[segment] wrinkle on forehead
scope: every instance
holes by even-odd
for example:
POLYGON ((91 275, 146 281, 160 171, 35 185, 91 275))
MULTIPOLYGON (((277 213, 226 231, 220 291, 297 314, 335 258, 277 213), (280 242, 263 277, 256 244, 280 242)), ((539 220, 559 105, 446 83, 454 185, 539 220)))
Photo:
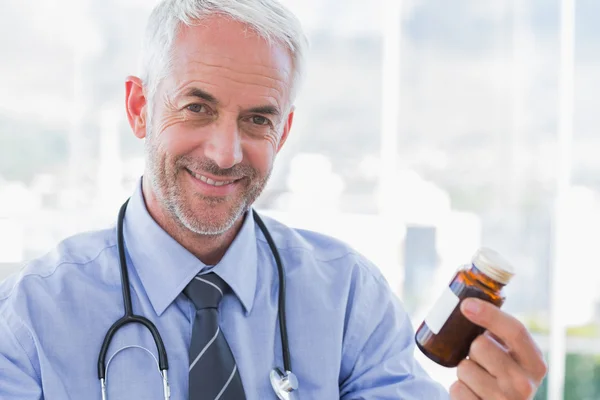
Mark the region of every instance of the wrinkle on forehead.
POLYGON ((185 81, 198 80, 218 86, 227 85, 231 83, 248 86, 240 89, 251 94, 254 90, 258 95, 263 87, 269 95, 280 99, 277 104, 286 103, 292 81, 292 58, 287 48, 277 43, 270 43, 256 35, 248 35, 243 24, 216 17, 212 17, 200 26, 184 27, 175 42, 172 77, 177 88, 182 88, 185 81))
MULTIPOLYGON (((244 67, 250 67, 254 66, 263 69, 270 70, 273 76, 280 76, 283 78, 275 80, 284 80, 288 78, 291 72, 285 65, 282 65, 277 67, 255 62, 243 62, 232 57, 217 53, 210 53, 204 52, 201 56, 203 60, 203 64, 209 67, 221 67, 228 68, 224 63, 219 63, 219 60, 228 62, 229 64, 244 67)), ((256 74, 274 79, 265 74, 256 73, 256 74)), ((229 67, 230 69, 235 70, 233 67, 229 67)), ((249 75, 254 74, 250 72, 249 75)))
MULTIPOLYGON (((261 66, 250 69, 238 66, 231 62, 230 66, 225 63, 221 64, 213 63, 208 63, 199 59, 188 60, 175 68, 174 75, 179 77, 176 84, 178 88, 183 88, 186 84, 185 82, 195 81, 202 82, 206 85, 220 86, 220 83, 231 83, 240 85, 253 87, 259 91, 265 90, 276 97, 283 99, 289 92, 290 75, 288 71, 268 70, 261 66)), ((248 88, 241 88, 247 91, 248 88)))
MULTIPOLYGON (((188 77, 198 75, 205 79, 195 79, 206 84, 211 84, 208 78, 211 76, 222 79, 226 79, 232 82, 245 85, 256 86, 268 88, 277 92, 281 95, 285 92, 287 81, 286 77, 275 77, 257 73, 250 73, 238 70, 231 67, 215 65, 208 65, 200 61, 192 61, 188 66, 183 68, 183 77, 188 77)), ((181 83, 177 86, 184 87, 181 83)), ((213 87, 216 84, 212 83, 213 87)))

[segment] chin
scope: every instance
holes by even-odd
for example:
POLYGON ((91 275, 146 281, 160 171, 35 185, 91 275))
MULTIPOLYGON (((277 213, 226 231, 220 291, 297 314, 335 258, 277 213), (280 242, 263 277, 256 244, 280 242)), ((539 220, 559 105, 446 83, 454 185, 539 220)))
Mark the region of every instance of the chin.
POLYGON ((179 215, 180 221, 190 230, 198 234, 207 235, 218 235, 227 232, 245 212, 245 207, 240 213, 240 205, 231 206, 225 202, 216 203, 212 202, 200 201, 200 204, 196 204, 193 210, 189 210, 179 215))

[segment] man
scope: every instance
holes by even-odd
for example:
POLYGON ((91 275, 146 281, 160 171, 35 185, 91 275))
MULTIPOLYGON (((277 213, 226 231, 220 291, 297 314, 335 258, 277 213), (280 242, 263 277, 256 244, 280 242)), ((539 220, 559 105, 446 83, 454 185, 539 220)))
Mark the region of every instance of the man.
MULTIPOLYGON (((279 283, 273 255, 249 208, 265 186, 275 158, 290 133, 294 114, 293 100, 300 81, 305 43, 297 20, 275 0, 167 0, 158 5, 150 17, 142 79, 130 76, 126 81, 126 111, 134 134, 145 141, 147 167, 127 207, 124 222, 124 244, 134 312, 155 323, 168 353, 171 399, 275 399, 268 376, 274 367, 283 365, 278 314, 279 283)), ((298 399, 446 399, 449 395, 425 373, 413 358, 414 340, 409 319, 376 268, 345 244, 315 233, 291 229, 275 221, 265 219, 286 271, 288 331, 292 368, 299 381, 298 399)), ((35 261, 0 286, 0 399, 101 399, 97 367, 101 343, 112 324, 124 315, 116 231, 112 229, 82 234, 63 241, 55 251, 35 261)), ((467 360, 458 367, 458 379, 450 391, 451 399, 531 399, 547 370, 541 355, 522 323, 488 304, 463 302, 465 315, 491 332, 477 339, 467 360)), ((107 353, 106 382, 108 399, 163 399, 162 379, 155 362, 156 346, 151 334, 141 324, 128 324, 115 334, 107 353)))

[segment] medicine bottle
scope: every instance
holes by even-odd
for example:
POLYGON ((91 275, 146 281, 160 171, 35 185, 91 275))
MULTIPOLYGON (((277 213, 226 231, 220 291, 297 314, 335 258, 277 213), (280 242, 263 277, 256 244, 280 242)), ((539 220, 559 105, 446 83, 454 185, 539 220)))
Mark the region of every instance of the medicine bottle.
POLYGON ((443 292, 424 321, 417 330, 415 337, 416 343, 419 348, 428 358, 445 367, 455 367, 468 356, 471 343, 485 330, 466 319, 460 310, 460 304, 465 298, 476 297, 501 307, 505 299, 503 292, 504 287, 514 275, 514 269, 499 253, 487 248, 481 248, 474 255, 471 263, 459 269, 449 285, 443 292))

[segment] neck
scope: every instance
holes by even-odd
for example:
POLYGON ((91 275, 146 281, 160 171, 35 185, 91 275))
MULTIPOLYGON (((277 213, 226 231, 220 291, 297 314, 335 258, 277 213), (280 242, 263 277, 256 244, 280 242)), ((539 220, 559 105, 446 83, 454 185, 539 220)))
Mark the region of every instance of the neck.
POLYGON ((244 220, 243 216, 227 231, 222 234, 216 235, 202 235, 191 231, 178 222, 174 221, 172 216, 163 208, 148 184, 143 179, 142 189, 143 195, 147 210, 151 216, 158 224, 166 232, 181 245, 206 265, 215 265, 220 261, 240 230, 244 220))

